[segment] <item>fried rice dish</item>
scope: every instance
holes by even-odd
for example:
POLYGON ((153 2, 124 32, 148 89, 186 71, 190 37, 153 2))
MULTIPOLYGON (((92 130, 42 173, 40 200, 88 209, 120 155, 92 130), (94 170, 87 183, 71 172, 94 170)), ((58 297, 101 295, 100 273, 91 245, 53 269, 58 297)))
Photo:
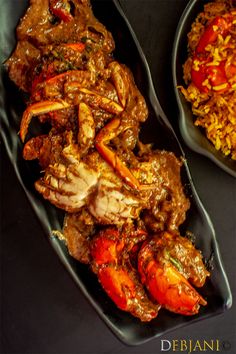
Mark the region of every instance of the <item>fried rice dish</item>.
POLYGON ((236 10, 235 3, 230 0, 216 0, 216 1, 205 4, 204 9, 197 17, 192 25, 191 30, 188 34, 188 57, 183 67, 183 76, 186 86, 179 87, 186 99, 191 103, 194 116, 194 124, 202 129, 215 148, 227 156, 234 160, 236 159, 236 10))

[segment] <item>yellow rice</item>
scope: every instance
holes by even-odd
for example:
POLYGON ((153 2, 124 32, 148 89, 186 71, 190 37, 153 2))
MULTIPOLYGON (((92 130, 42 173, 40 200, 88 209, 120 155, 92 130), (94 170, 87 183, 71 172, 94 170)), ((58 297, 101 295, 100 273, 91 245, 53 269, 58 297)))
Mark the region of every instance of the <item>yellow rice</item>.
MULTIPOLYGON (((219 91, 224 88, 224 83, 212 89, 207 78, 203 84, 211 90, 206 93, 200 92, 196 86, 191 81, 191 69, 193 65, 196 71, 198 63, 195 59, 193 64, 193 54, 200 38, 204 31, 206 25, 210 23, 216 16, 220 16, 233 10, 233 6, 230 0, 217 0, 214 2, 210 2, 204 6, 204 11, 198 15, 188 35, 188 43, 189 55, 183 67, 183 77, 187 87, 180 88, 185 97, 192 105, 192 109, 195 119, 194 124, 204 129, 207 137, 214 145, 217 150, 219 150, 236 161, 236 76, 230 79, 230 88, 220 93, 219 91)), ((225 37, 218 35, 217 42, 209 45, 204 49, 211 53, 212 61, 206 65, 218 65, 222 60, 226 60, 231 55, 234 60, 236 66, 236 27, 234 24, 225 37)))

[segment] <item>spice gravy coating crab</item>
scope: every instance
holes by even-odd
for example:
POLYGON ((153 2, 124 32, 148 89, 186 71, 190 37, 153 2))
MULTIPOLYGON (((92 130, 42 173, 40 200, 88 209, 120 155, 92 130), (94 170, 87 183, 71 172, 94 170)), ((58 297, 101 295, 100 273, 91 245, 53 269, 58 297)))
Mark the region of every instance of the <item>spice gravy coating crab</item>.
POLYGON ((89 265, 107 294, 121 310, 129 312, 142 321, 149 321, 156 317, 161 307, 185 315, 192 315, 198 312, 200 306, 207 303, 193 286, 203 286, 209 274, 204 265, 201 254, 190 241, 179 235, 179 226, 184 222, 190 203, 185 195, 180 175, 182 162, 172 152, 153 150, 151 145, 144 145, 139 138, 140 125, 148 118, 147 105, 137 86, 129 69, 114 59, 113 52, 115 45, 111 34, 94 16, 88 0, 32 0, 17 29, 17 46, 7 63, 9 75, 19 88, 28 93, 28 101, 20 125, 20 138, 24 144, 23 155, 26 160, 38 159, 43 171, 40 179, 35 182, 35 188, 45 199, 66 212, 62 235, 72 256, 79 261, 89 265), (29 138, 31 129, 36 120, 50 128, 43 134, 29 138))

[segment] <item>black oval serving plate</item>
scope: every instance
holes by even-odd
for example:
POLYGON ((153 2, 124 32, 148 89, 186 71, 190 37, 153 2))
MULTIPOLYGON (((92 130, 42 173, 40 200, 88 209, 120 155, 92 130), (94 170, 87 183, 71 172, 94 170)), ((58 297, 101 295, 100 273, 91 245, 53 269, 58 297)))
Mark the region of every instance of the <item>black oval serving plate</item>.
MULTIPOLYGON (((206 259, 213 259, 212 264, 214 268, 210 278, 201 292, 208 301, 208 305, 202 309, 198 315, 191 317, 186 317, 161 310, 157 318, 149 323, 143 323, 130 315, 118 309, 102 290, 95 276, 86 266, 79 263, 70 257, 64 244, 52 235, 52 230, 60 230, 63 220, 63 213, 41 198, 34 189, 34 181, 38 178, 39 170, 37 163, 24 161, 22 157, 22 145, 17 134, 22 113, 24 109, 23 96, 9 79, 2 65, 1 76, 1 104, 0 108, 1 118, 1 135, 18 178, 24 189, 32 206, 41 222, 52 246, 74 280, 101 317, 118 338, 128 345, 135 345, 140 344, 174 329, 215 315, 229 308, 232 302, 231 294, 226 275, 223 268, 213 226, 195 191, 186 162, 184 162, 182 173, 183 182, 188 196, 191 202, 191 208, 188 213, 186 221, 182 227, 182 234, 190 230, 196 237, 196 246, 201 249, 206 259)), ((116 42, 115 57, 121 62, 126 64, 132 70, 137 84, 147 102, 150 114, 147 123, 143 125, 142 134, 143 142, 154 142, 156 148, 173 151, 178 157, 184 155, 179 143, 156 97, 147 63, 139 44, 117 0, 93 0, 92 4, 95 15, 112 33, 116 42)), ((2 47, 3 60, 9 56, 15 44, 15 35, 14 30, 27 5, 27 0, 18 1, 9 0, 1 5, 2 16, 8 19, 6 23, 2 23, 2 47)))
POLYGON ((187 102, 183 95, 177 87, 179 84, 184 86, 183 73, 183 69, 182 67, 187 58, 187 35, 191 28, 191 25, 194 21, 196 17, 203 9, 203 7, 206 2, 205 0, 191 0, 186 7, 179 21, 176 32, 173 49, 172 58, 172 69, 174 88, 179 108, 179 126, 182 137, 189 148, 209 158, 221 168, 232 176, 236 177, 236 161, 229 158, 219 151, 216 150, 212 143, 208 140, 203 132, 199 128, 194 125, 194 120, 191 108, 191 104, 187 102))

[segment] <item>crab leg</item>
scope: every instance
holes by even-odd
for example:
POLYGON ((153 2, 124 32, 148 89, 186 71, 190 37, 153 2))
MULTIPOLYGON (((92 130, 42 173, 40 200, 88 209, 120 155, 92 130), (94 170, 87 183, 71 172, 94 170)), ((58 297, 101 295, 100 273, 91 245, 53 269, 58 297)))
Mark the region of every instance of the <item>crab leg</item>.
MULTIPOLYGON (((70 70, 68 71, 67 71, 57 75, 50 78, 41 83, 46 86, 48 84, 52 85, 56 84, 61 81, 67 79, 69 80, 71 77, 71 81, 81 82, 79 83, 81 84, 89 80, 90 75, 87 71, 79 70, 70 70)), ((73 45, 72 43, 71 45, 73 45)))
POLYGON ((78 142, 82 151, 82 153, 86 153, 93 143, 95 135, 95 125, 93 117, 90 109, 89 106, 82 102, 79 104, 78 115, 78 123, 79 127, 78 138, 78 142))
MULTIPOLYGON (((51 93, 53 86, 53 91, 58 93, 56 95, 60 95, 60 88, 63 84, 68 91, 72 89, 73 90, 79 86, 87 85, 93 82, 90 74, 88 71, 80 70, 70 70, 53 76, 49 73, 45 80, 43 77, 38 76, 33 80, 32 87, 32 91, 34 94, 43 89, 46 97, 51 93)), ((76 46, 77 44, 66 45, 69 46, 76 46)))
POLYGON ((20 132, 20 137, 22 141, 23 142, 24 142, 26 135, 28 131, 28 127, 31 121, 32 117, 38 115, 67 108, 70 106, 66 101, 60 100, 62 101, 44 101, 35 103, 27 107, 28 108, 24 111, 23 116, 21 121, 20 132))
POLYGON ((91 96, 91 106, 93 106, 93 102, 94 103, 103 109, 111 113, 115 114, 119 114, 123 111, 123 107, 121 106, 116 102, 104 96, 100 95, 96 92, 88 89, 87 88, 79 87, 79 91, 86 94, 87 95, 91 96))
POLYGON ((113 62, 109 64, 109 68, 111 69, 111 78, 113 82, 115 87, 120 101, 123 107, 127 106, 126 105, 126 102, 128 98, 129 92, 129 84, 126 73, 123 69, 116 61, 113 62))
POLYGON ((123 129, 120 124, 120 118, 115 118, 109 122, 98 134, 95 139, 95 146, 99 153, 105 159, 107 163, 113 167, 116 172, 123 178, 128 185, 135 189, 140 189, 140 184, 139 182, 130 171, 128 168, 112 150, 108 148, 106 144, 120 133, 123 129))

